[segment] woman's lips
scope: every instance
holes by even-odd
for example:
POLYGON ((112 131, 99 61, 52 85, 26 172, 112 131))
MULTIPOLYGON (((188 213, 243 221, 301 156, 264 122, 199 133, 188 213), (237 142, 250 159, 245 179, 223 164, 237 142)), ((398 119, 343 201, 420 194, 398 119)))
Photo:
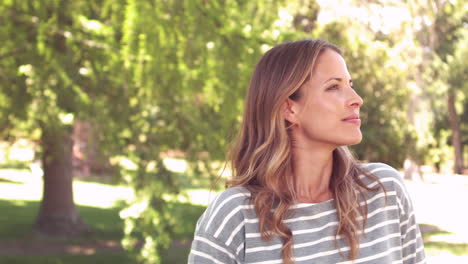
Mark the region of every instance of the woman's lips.
POLYGON ((359 117, 351 117, 353 118, 349 118, 343 119, 343 121, 355 124, 361 124, 361 119, 360 121, 359 117))
POLYGON ((358 115, 352 115, 347 117, 346 118, 342 120, 349 123, 357 124, 361 124, 361 120, 358 115))

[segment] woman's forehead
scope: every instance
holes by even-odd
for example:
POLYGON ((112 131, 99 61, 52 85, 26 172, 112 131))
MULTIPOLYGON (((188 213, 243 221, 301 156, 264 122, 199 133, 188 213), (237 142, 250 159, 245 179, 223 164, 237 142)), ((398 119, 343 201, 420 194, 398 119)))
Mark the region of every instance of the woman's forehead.
POLYGON ((350 75, 347 68, 345 61, 342 56, 333 50, 327 49, 320 54, 312 70, 311 79, 312 79, 321 83, 325 82, 331 78, 351 79, 350 75))

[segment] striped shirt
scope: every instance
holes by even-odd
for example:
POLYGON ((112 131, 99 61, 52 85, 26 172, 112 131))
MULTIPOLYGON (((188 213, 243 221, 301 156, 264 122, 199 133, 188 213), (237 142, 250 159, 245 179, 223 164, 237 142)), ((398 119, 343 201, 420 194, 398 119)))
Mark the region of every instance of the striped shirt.
MULTIPOLYGON (((366 194, 368 207, 367 224, 365 228, 365 235, 360 235, 359 253, 356 259, 352 262, 345 257, 350 249, 341 236, 336 238, 341 251, 336 248, 335 238, 338 222, 335 205, 333 200, 317 203, 298 203, 291 206, 292 214, 284 221, 293 233, 293 259, 295 263, 398 263, 406 264, 413 263, 425 263, 424 247, 419 228, 416 222, 411 201, 400 174, 393 168, 385 164, 379 163, 371 163, 361 165, 380 179, 387 191, 386 196, 383 190, 375 192, 370 191, 366 194)), ((247 199, 250 195, 249 191, 242 187, 232 187, 219 194, 206 210, 198 221, 188 263, 257 263, 267 264, 282 263, 281 252, 282 242, 278 236, 269 241, 262 240, 259 230, 258 218, 252 203, 247 199)), ((370 187, 379 185, 367 178, 363 178, 364 182, 370 187)))

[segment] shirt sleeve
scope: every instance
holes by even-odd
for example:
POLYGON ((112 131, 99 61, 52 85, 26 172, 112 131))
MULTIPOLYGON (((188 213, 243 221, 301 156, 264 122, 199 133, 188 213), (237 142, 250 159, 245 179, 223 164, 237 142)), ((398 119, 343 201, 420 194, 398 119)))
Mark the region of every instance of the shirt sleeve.
POLYGON ((402 256, 402 260, 403 264, 407 264, 426 263, 425 256, 423 241, 422 239, 420 230, 415 217, 413 205, 410 197, 405 186, 405 184, 401 177, 398 174, 398 178, 396 182, 395 186, 397 193, 397 198, 398 206, 400 210, 400 230, 401 234, 402 256))
POLYGON ((247 198, 249 194, 242 189, 234 187, 226 190, 219 195, 208 207, 203 215, 198 220, 188 260, 189 264, 197 264, 204 263, 210 264, 217 263, 228 264, 243 263, 244 257, 244 248, 245 238, 244 225, 245 227, 243 209, 249 207, 247 198))
POLYGON ((211 263, 220 264, 232 264, 239 263, 234 252, 223 243, 216 238, 208 234, 198 233, 196 231, 194 238, 188 260, 188 264, 213 264, 211 263))

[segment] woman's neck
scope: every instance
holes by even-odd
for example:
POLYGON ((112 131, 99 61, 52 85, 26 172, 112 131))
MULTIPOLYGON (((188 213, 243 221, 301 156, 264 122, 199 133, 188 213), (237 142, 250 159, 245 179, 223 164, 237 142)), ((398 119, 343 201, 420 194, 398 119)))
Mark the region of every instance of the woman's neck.
POLYGON ((333 168, 333 151, 318 151, 316 147, 313 151, 309 148, 299 148, 295 147, 293 150, 293 171, 295 179, 295 189, 298 202, 322 202, 332 198, 332 194, 329 188, 329 185, 333 168))

